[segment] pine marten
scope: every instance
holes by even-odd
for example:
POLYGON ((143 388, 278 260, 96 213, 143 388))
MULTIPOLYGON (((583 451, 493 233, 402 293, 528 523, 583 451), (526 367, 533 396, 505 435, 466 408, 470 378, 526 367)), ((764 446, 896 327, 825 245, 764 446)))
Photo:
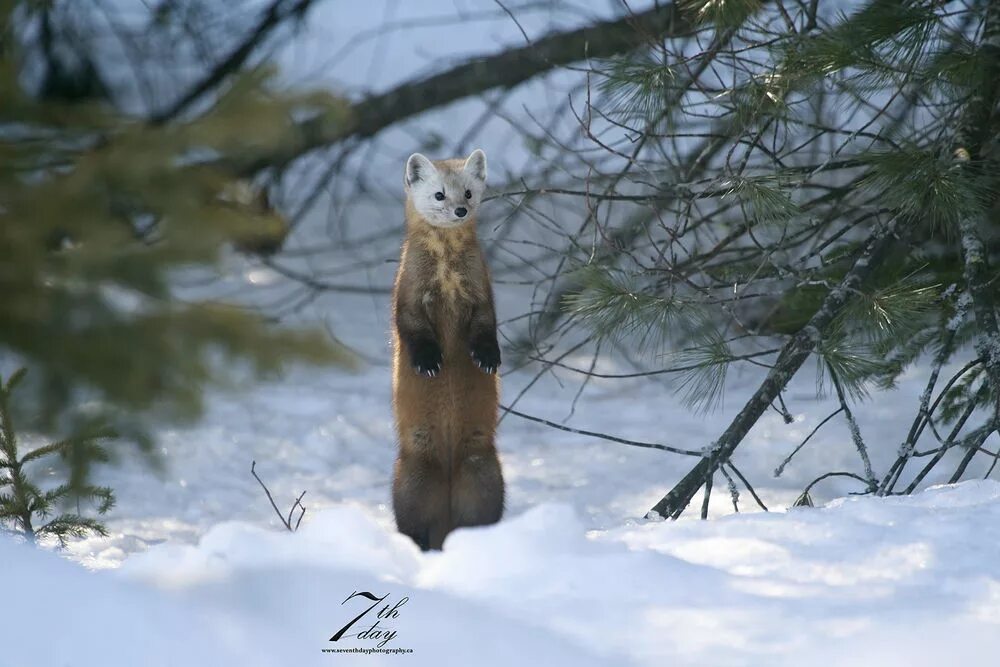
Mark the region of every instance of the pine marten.
POLYGON ((477 149, 466 159, 432 161, 420 154, 411 155, 405 166, 406 230, 393 296, 393 400, 399 447, 394 473, 393 506, 398 530, 413 539, 422 550, 441 549, 446 536, 457 527, 491 524, 500 520, 504 503, 504 483, 494 442, 499 390, 497 371, 501 361, 490 275, 476 235, 476 212, 485 189, 486 155, 477 149))

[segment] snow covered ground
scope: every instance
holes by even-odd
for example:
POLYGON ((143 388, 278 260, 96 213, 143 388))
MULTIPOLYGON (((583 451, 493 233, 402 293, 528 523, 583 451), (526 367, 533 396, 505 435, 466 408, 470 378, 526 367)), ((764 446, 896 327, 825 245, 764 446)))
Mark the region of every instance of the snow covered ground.
POLYGON ((1000 574, 996 566, 1000 536, 1000 483, 985 481, 933 489, 911 499, 849 499, 824 508, 670 523, 631 521, 606 531, 588 532, 585 520, 569 505, 545 502, 492 528, 461 531, 450 537, 444 552, 424 555, 360 504, 342 504, 319 511, 293 535, 242 522, 220 522, 201 535, 196 545, 171 542, 130 557, 118 572, 90 573, 57 557, 0 541, 0 558, 16 575, 4 586, 7 599, 19 600, 16 614, 5 604, 5 664, 14 667, 78 665, 288 665, 372 664, 721 665, 903 665, 990 664, 1000 648, 1000 574), (371 604, 352 593, 366 590, 382 600, 335 644, 327 640, 371 604), (370 649, 380 647, 413 652, 396 654, 322 653, 332 647, 370 649), (356 634, 374 624, 391 637, 356 634))
MULTIPOLYGON (((62 557, 0 541, 0 560, 19 575, 5 586, 5 597, 19 603, 0 607, 0 626, 9 637, 3 667, 178 665, 296 665, 370 664, 737 665, 834 664, 935 665, 966 660, 987 664, 1000 649, 1000 483, 988 480, 934 488, 910 498, 841 498, 822 508, 786 510, 817 469, 859 469, 845 425, 834 419, 776 480, 771 470, 829 410, 805 372, 786 399, 798 421, 790 425, 771 413, 754 429, 736 460, 772 511, 758 512, 744 491, 736 515, 724 485, 718 482, 708 522, 689 516, 676 522, 648 521, 641 516, 692 463, 690 459, 588 438, 512 417, 503 420, 499 441, 509 488, 508 513, 499 526, 455 532, 442 553, 423 554, 393 530, 388 500, 393 449, 387 367, 375 363, 360 374, 300 369, 282 381, 212 398, 207 418, 197 427, 160 432, 164 469, 157 477, 132 456, 99 474, 118 491, 119 504, 108 521, 112 536, 75 543, 62 557), (304 489, 307 514, 298 534, 284 532, 249 470, 252 459, 282 508, 304 489), (406 654, 323 653, 323 649, 376 649, 384 638, 357 634, 377 621, 376 629, 396 632, 381 648, 413 650, 406 654), (334 643, 329 638, 373 603, 351 594, 364 591, 384 599, 334 643)), ((759 377, 750 373, 732 377, 724 409, 707 417, 690 414, 668 390, 645 382, 596 384, 583 394, 568 424, 696 449, 714 437, 759 377)), ((855 408, 878 471, 892 459, 902 420, 909 418, 925 375, 918 366, 898 391, 855 408)), ((562 422, 577 386, 565 376, 544 378, 517 406, 526 412, 562 422)), ((857 490, 857 482, 832 480, 815 488, 818 503, 857 490)), ((520 371, 505 378, 506 400, 533 376, 520 371)), ((368 330, 370 352, 385 348, 368 330)))

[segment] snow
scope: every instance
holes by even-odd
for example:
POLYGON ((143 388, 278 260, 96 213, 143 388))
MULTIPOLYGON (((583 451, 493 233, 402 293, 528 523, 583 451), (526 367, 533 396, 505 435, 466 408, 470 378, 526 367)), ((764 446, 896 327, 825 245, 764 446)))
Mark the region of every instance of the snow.
POLYGON ((341 504, 319 511, 294 535, 234 520, 214 525, 194 544, 167 543, 129 557, 116 572, 90 572, 55 555, 0 541, 0 559, 19 576, 9 578, 4 592, 19 605, 4 607, 5 665, 274 665, 381 664, 404 658, 393 654, 326 654, 324 647, 411 649, 405 664, 728 665, 856 664, 907 665, 983 663, 1000 649, 1000 482, 978 481, 934 488, 913 497, 842 499, 820 509, 734 515, 710 521, 628 522, 608 530, 592 531, 572 506, 545 502, 492 527, 458 531, 448 538, 444 552, 423 554, 362 505, 341 504), (356 638, 353 628, 336 645, 327 639, 369 604, 358 598, 342 604, 356 590, 389 596, 373 612, 394 605, 397 615, 379 620, 378 630, 397 633, 388 641, 356 638))

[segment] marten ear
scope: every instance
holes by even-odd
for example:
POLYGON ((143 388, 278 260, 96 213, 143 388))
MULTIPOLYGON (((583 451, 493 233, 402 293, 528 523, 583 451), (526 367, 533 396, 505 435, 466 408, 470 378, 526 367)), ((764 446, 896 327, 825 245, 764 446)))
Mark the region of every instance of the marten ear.
POLYGON ((415 152, 407 160, 405 169, 404 180, 407 190, 418 182, 426 179, 436 172, 436 168, 430 160, 421 154, 415 152))
POLYGON ((464 171, 480 181, 485 182, 487 173, 486 164, 486 157, 484 151, 480 149, 475 149, 465 162, 464 171))

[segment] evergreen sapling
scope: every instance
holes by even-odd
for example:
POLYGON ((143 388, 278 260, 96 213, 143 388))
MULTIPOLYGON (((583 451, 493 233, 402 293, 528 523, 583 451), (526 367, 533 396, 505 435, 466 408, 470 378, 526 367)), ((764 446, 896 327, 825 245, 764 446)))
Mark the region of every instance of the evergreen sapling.
POLYGON ((63 547, 69 538, 78 538, 92 534, 107 536, 107 530, 100 520, 74 512, 59 512, 58 508, 70 502, 89 502, 93 504, 98 515, 105 515, 113 506, 115 501, 112 489, 72 479, 51 489, 44 490, 31 474, 32 464, 45 461, 54 456, 71 457, 82 454, 90 461, 108 459, 101 442, 115 435, 99 428, 79 433, 68 438, 21 453, 20 441, 14 425, 10 407, 11 394, 26 373, 22 368, 5 381, 0 376, 0 529, 20 536, 32 543, 47 537, 55 538, 63 547))

